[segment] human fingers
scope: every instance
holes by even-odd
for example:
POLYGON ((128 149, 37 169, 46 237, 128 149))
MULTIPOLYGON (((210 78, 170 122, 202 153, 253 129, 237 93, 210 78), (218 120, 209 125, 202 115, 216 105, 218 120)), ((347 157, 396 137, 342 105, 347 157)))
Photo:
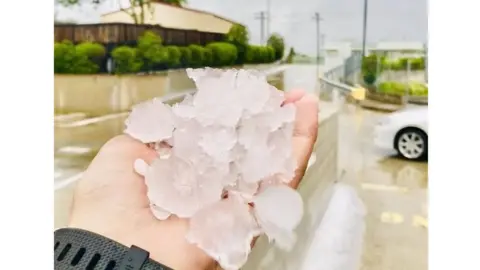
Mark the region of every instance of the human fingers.
POLYGON ((299 100, 294 103, 296 107, 296 117, 295 121, 292 141, 293 147, 293 154, 297 163, 297 167, 294 178, 289 185, 293 188, 297 188, 305 172, 315 143, 317 138, 318 128, 318 114, 319 110, 318 105, 318 98, 312 94, 306 94, 299 100))
POLYGON ((293 90, 286 92, 284 96, 285 99, 284 104, 293 103, 301 99, 307 93, 302 89, 293 89, 293 90))

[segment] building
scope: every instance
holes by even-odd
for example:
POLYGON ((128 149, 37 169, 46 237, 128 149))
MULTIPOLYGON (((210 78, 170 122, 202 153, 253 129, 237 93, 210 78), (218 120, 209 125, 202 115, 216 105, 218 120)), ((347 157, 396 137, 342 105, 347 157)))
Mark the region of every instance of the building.
MULTIPOLYGON (((189 30, 196 30, 204 32, 208 32, 226 34, 233 24, 238 24, 236 22, 224 17, 208 12, 164 3, 159 0, 152 0, 151 8, 146 7, 145 18, 144 24, 148 24, 159 25, 163 27, 169 28, 189 30)), ((124 11, 119 10, 101 15, 101 23, 135 23, 132 17, 124 11)), ((141 9, 140 7, 135 7, 136 14, 139 14, 141 9)))
POLYGON ((379 42, 375 47, 371 49, 371 52, 381 54, 379 55, 384 55, 389 59, 396 59, 406 57, 414 58, 421 57, 425 55, 425 49, 426 47, 424 43, 418 42, 379 42))
MULTIPOLYGON (((404 57, 421 57, 426 55, 426 47, 424 43, 418 42, 399 42, 389 41, 387 42, 379 42, 375 44, 367 44, 366 49, 366 54, 377 53, 385 56, 390 59, 396 59, 404 57)), ((349 57, 354 53, 362 53, 362 46, 348 41, 342 42, 326 42, 322 49, 327 65, 330 66, 340 65, 349 57)))

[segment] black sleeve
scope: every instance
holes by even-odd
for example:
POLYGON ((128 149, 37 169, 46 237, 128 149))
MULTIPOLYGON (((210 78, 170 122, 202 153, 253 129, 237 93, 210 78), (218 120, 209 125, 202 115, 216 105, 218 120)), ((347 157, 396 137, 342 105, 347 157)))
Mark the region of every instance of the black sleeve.
POLYGON ((136 246, 127 247, 103 236, 85 230, 70 228, 56 230, 54 234, 54 270, 72 270, 76 269, 93 270, 174 270, 150 259, 148 252, 136 246))

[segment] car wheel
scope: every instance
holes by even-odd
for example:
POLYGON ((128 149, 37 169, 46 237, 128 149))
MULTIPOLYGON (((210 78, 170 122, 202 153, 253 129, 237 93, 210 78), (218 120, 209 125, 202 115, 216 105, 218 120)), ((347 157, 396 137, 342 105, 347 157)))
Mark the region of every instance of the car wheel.
POLYGON ((402 157, 409 160, 420 160, 426 158, 428 154, 428 138, 426 134, 422 130, 414 128, 408 128, 402 130, 396 135, 395 140, 395 148, 402 157))

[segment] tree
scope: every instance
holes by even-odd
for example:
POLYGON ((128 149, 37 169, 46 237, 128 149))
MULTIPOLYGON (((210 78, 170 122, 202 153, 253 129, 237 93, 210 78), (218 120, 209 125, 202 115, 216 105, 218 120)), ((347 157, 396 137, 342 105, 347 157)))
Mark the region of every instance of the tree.
POLYGON ((142 66, 142 62, 138 60, 137 49, 126 46, 120 46, 115 48, 112 52, 112 56, 115 62, 115 74, 133 73, 138 72, 142 66))
POLYGON ((159 2, 161 2, 177 6, 182 6, 187 3, 187 0, 159 0, 159 2))
MULTIPOLYGON (((145 24, 145 17, 148 10, 152 15, 154 11, 152 4, 151 6, 151 1, 147 0, 129 0, 129 7, 125 7, 121 4, 121 0, 117 0, 120 10, 124 12, 130 16, 133 20, 135 24, 145 24), (140 7, 138 8, 131 8, 133 7, 140 7)), ((66 7, 79 6, 84 4, 88 4, 99 5, 108 1, 106 0, 56 0, 56 3, 66 7)))
POLYGON ((236 60, 236 64, 243 64, 246 60, 247 48, 248 50, 249 35, 248 31, 245 26, 238 24, 233 24, 226 35, 226 41, 231 44, 235 46, 237 48, 237 52, 238 54, 236 60))
POLYGON ((152 31, 146 31, 139 37, 137 45, 138 53, 138 57, 144 62, 144 66, 148 69, 151 70, 155 65, 168 62, 168 52, 162 45, 163 39, 152 31))
POLYGON ((275 60, 279 60, 283 58, 284 53, 285 49, 284 39, 283 38, 280 34, 276 33, 273 33, 269 38, 267 42, 267 45, 273 47, 275 51, 275 60))
MULTIPOLYGON (((129 7, 125 7, 121 4, 121 0, 117 0, 120 10, 124 12, 130 16, 133 20, 135 24, 144 24, 147 11, 153 15, 154 9, 151 0, 129 0, 129 7), (140 7, 138 8, 131 8, 133 7, 140 7)), ((59 4, 66 7, 77 6, 89 3, 95 5, 99 5, 108 1, 106 0, 54 0, 59 4)), ((173 5, 177 6, 181 6, 187 3, 187 0, 159 0, 162 2, 173 5)))
POLYGON ((286 59, 287 64, 288 63, 292 63, 293 61, 294 56, 295 58, 296 53, 293 47, 291 47, 288 55, 286 59))

